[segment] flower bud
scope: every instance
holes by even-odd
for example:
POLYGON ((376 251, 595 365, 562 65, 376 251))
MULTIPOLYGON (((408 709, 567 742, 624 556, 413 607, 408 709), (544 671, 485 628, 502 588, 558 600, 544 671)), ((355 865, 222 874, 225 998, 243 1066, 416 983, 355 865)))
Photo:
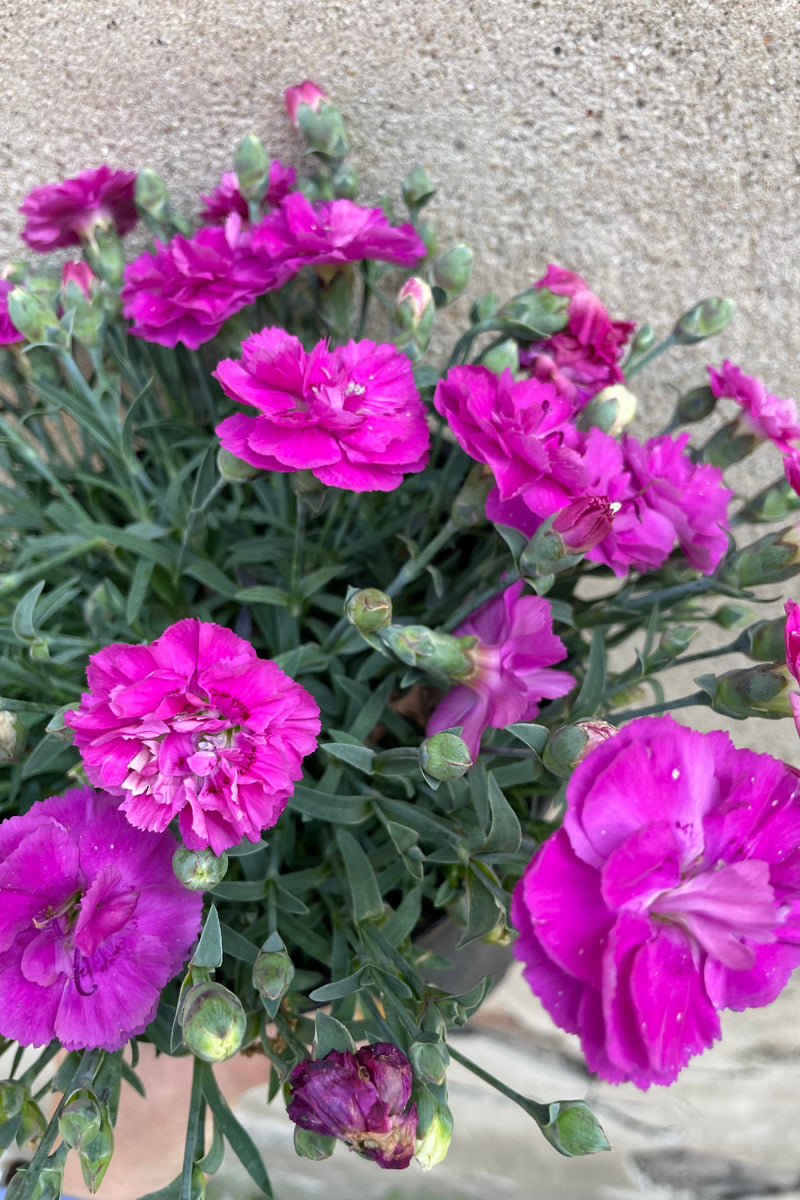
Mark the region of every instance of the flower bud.
POLYGON ((416 213, 435 196, 435 190, 427 171, 422 164, 417 163, 405 177, 402 182, 402 193, 404 202, 412 214, 416 213))
POLYGON ((71 1149, 78 1150, 85 1144, 89 1144, 100 1132, 103 1121, 101 1106, 94 1095, 84 1088, 72 1097, 59 1116, 58 1123, 60 1135, 71 1149))
POLYGON ((465 289, 470 279, 473 263, 473 252, 465 243, 459 243, 448 251, 436 258, 433 264, 433 279, 436 290, 434 295, 439 306, 444 306, 454 301, 465 289))
POLYGON ((225 448, 220 447, 217 454, 217 467, 221 478, 230 483, 244 483, 256 477, 259 473, 258 469, 238 458, 225 448))
POLYGON ((770 522, 782 520, 793 515, 800 507, 800 472, 798 472, 796 483, 791 482, 796 468, 793 460, 786 458, 784 462, 787 477, 779 480, 760 492, 744 505, 739 514, 741 520, 753 522, 770 522))
POLYGON ((337 1141, 336 1137, 323 1134, 295 1125, 294 1130, 294 1148, 297 1155, 312 1161, 321 1161, 331 1157, 334 1151, 337 1141))
POLYGON ((390 597, 376 588, 367 588, 352 592, 346 600, 345 615, 360 633, 374 633, 390 625, 392 618, 392 602, 390 597))
POLYGON ((477 638, 470 636, 459 637, 434 631, 423 625, 390 625, 379 632, 380 639, 400 660, 408 665, 421 668, 434 678, 446 683, 463 680, 465 676, 471 675, 475 668, 468 651, 477 644, 477 638))
POLYGON ((15 287, 8 295, 7 304, 9 318, 16 329, 31 343, 49 343, 63 346, 66 340, 54 308, 42 295, 25 287, 15 287))
POLYGON ((676 344, 683 345, 694 344, 723 331, 729 324, 733 317, 735 310, 734 302, 728 299, 714 296, 703 300, 680 317, 673 330, 673 339, 676 344))
POLYGON ((648 324, 644 324, 637 329, 629 347, 630 357, 637 357, 646 353, 653 345, 655 341, 655 332, 652 326, 648 324))
POLYGON ((555 1101, 549 1105, 550 1117, 549 1122, 540 1122, 540 1128, 547 1141, 560 1153, 568 1157, 579 1156, 611 1149, 602 1127, 584 1100, 555 1101))
POLYGON ((747 630, 746 635, 749 642, 749 648, 746 652, 748 656, 756 661, 764 663, 771 663, 780 661, 785 658, 785 640, 786 618, 782 616, 771 620, 760 620, 747 630))
POLYGON ((260 205, 268 187, 270 168, 270 161, 263 145, 259 138, 253 134, 249 134, 237 144, 234 155, 234 165, 239 191, 246 200, 256 206, 260 205))
POLYGON ((447 1049, 443 1042, 438 1040, 413 1042, 409 1050, 409 1058, 416 1075, 427 1082, 438 1085, 444 1082, 450 1059, 447 1049))
POLYGON ((201 891, 216 886, 224 877, 228 868, 228 855, 224 852, 217 856, 208 848, 193 850, 181 845, 176 850, 173 856, 173 869, 176 876, 185 887, 194 891, 201 891))
POLYGON ((734 420, 716 431, 700 450, 700 458, 703 462, 723 469, 743 459, 757 447, 762 439, 742 425, 738 420, 734 420))
POLYGON ((26 1098, 26 1091, 23 1085, 15 1081, 5 1080, 0 1083, 0 1125, 10 1120, 21 1112, 22 1106, 26 1098))
POLYGON ((427 222, 421 222, 417 227, 417 232, 425 247, 427 252, 427 258, 429 258, 437 253, 438 245, 438 238, 432 225, 427 222))
POLYGON ((719 579, 728 586, 747 588, 760 584, 779 582, 792 577, 800 570, 800 526, 789 526, 782 530, 771 532, 728 557, 719 573, 719 579))
POLYGON ((122 283, 125 261, 121 240, 114 225, 98 225, 94 226, 89 239, 85 244, 84 249, 85 258, 96 275, 116 288, 122 283))
POLYGON ((420 745, 418 753, 421 768, 425 774, 438 781, 448 781, 460 778, 474 765, 466 744, 460 736, 453 732, 443 731, 425 739, 420 745))
POLYGON ((512 328, 508 331, 525 341, 548 337, 563 330, 567 325, 569 305, 569 297, 555 294, 545 287, 529 289, 519 294, 503 305, 497 315, 499 319, 506 320, 512 328))
POLYGON ((64 296, 71 284, 78 288, 86 299, 91 299, 93 286, 96 282, 96 278, 89 265, 82 260, 70 260, 62 265, 61 281, 62 303, 64 296))
POLYGON ((239 998, 221 984, 211 981, 195 984, 186 992, 180 1012, 180 1018, 184 1042, 194 1055, 207 1063, 227 1060, 237 1053, 241 1046, 246 1031, 246 1014, 239 998))
POLYGON ((515 373, 519 370, 519 346, 516 340, 509 338, 494 346, 481 356, 481 365, 499 376, 504 370, 508 369, 515 373))
POLYGON ((332 176, 333 193, 336 198, 355 200, 360 190, 360 183, 358 174, 354 166, 348 163, 339 162, 334 169, 332 176))
POLYGON ((430 343, 435 311, 435 306, 431 289, 423 279, 411 276, 403 285, 398 294, 392 319, 392 331, 393 339, 398 348, 406 352, 413 361, 418 361, 428 349, 430 343))
POLYGON ((699 677, 695 681, 709 696, 713 710, 738 719, 755 716, 775 719, 793 715, 789 697, 793 679, 788 667, 784 663, 774 662, 769 664, 762 663, 754 667, 729 671, 719 676, 707 675, 699 677))
POLYGON ((32 1169, 30 1165, 17 1170, 5 1190, 5 1200, 20 1200, 24 1196, 26 1200, 59 1200, 62 1196, 64 1167, 69 1148, 63 1143, 50 1155, 45 1160, 43 1164, 32 1169))
POLYGON ((483 321, 493 318, 498 312, 500 306, 496 293, 490 292, 477 298, 473 303, 470 310, 470 318, 473 324, 477 324, 483 321))
POLYGON ((156 172, 149 168, 143 168, 137 175, 135 186, 135 201, 137 209, 145 220, 149 219, 158 227, 164 227, 168 225, 170 220, 170 210, 167 187, 164 181, 156 172))
POLYGON ((581 412, 577 423, 582 430, 587 431, 592 428, 597 428, 612 436, 617 436, 632 421, 636 411, 636 397, 623 384, 614 384, 602 389, 586 405, 581 412))
POLYGON ((16 761, 27 743, 28 729, 21 719, 18 713, 3 709, 0 713, 0 763, 16 761))
POLYGON ((452 1137, 454 1124, 451 1111, 446 1104, 438 1103, 434 1114, 427 1127, 423 1136, 416 1141, 415 1145, 414 1158, 424 1170, 429 1170, 443 1161, 448 1151, 452 1137))
POLYGON ((289 989, 295 974, 295 969, 284 943, 277 933, 273 933, 266 941, 256 957, 252 972, 252 982, 262 999, 269 1003, 280 1001, 289 989))
POLYGON ((597 545, 611 532, 613 521, 612 505, 606 496, 586 496, 573 501, 558 512, 552 523, 551 529, 561 537, 566 551, 570 554, 584 554, 597 545))
POLYGON ((495 483, 491 470, 482 464, 476 464, 470 470, 464 483, 453 501, 450 514, 451 518, 459 528, 466 528, 486 523, 485 509, 487 496, 495 483))
POLYGON ((725 629, 736 629, 747 625, 757 616, 753 609, 739 603, 727 603, 720 606, 715 612, 712 618, 716 624, 725 629))
POLYGON ((657 656, 669 661, 680 656, 687 649, 697 632, 697 627, 682 624, 674 626, 663 632, 659 640, 657 650, 657 656))
POLYGON ((578 725, 564 725, 551 732, 542 754, 542 759, 545 766, 551 773, 563 778, 569 777, 577 764, 585 755, 589 742, 589 734, 578 725))
POLYGON ((329 159, 343 159, 348 152, 348 142, 341 113, 331 103, 323 91, 314 82, 306 81, 285 90, 286 111, 292 123, 304 136, 311 150, 329 159))
POLYGON ((113 1156, 114 1145, 113 1130, 107 1111, 103 1107, 101 1125, 97 1134, 89 1141, 82 1142, 78 1150, 84 1182, 88 1190, 92 1193, 96 1192, 102 1181, 113 1156))
POLYGON ((701 385, 688 391, 681 396, 676 406, 674 417, 674 424, 691 424, 703 420, 713 412, 716 405, 717 398, 708 385, 701 385))

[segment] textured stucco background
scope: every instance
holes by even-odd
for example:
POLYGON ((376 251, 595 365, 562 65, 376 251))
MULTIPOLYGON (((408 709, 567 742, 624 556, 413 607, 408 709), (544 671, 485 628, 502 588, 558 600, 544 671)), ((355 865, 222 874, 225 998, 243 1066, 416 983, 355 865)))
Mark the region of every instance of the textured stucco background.
POLYGON ((1 0, 2 71, 0 121, 0 260, 19 254, 17 205, 27 190, 105 160, 120 167, 152 166, 168 178, 176 198, 195 211, 195 196, 213 186, 240 136, 256 130, 274 154, 297 159, 301 144, 283 117, 282 89, 309 76, 322 83, 345 112, 366 201, 388 190, 399 199, 399 179, 417 159, 426 163, 441 189, 430 211, 445 244, 460 238, 473 244, 478 262, 471 294, 492 286, 509 295, 527 285, 552 259, 586 275, 617 316, 651 321, 665 331, 677 313, 709 292, 732 295, 740 304, 736 325, 711 349, 686 352, 666 373, 683 383, 709 358, 729 354, 783 395, 798 393, 800 254, 796 232, 800 145, 800 10, 794 0, 648 0, 495 0, 426 0, 1 0))

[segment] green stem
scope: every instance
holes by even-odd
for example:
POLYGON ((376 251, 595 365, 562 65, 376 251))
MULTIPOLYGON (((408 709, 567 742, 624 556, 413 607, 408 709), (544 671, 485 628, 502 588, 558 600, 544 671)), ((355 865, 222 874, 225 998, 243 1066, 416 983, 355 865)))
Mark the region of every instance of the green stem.
POLYGON ((180 1200, 192 1200, 192 1177, 195 1161, 203 1156, 204 1122, 204 1092, 203 1087, 206 1073, 210 1068, 206 1063, 196 1057, 194 1062, 189 1110, 179 1193, 180 1200))
POLYGON ((510 1099, 520 1106, 540 1124, 548 1124, 550 1120, 549 1106, 535 1102, 512 1089, 458 1051, 448 1041, 448 1051, 452 1058, 503 1095, 510 1099))
POLYGON ((458 531, 458 526, 449 518, 440 531, 420 553, 406 562, 389 585, 385 590, 389 596, 394 597, 409 583, 415 579, 435 556, 451 539, 458 531))
POLYGON ((691 695, 675 700, 668 700, 661 703, 639 709, 630 710, 619 713, 613 713, 608 714, 615 724, 619 722, 644 716, 656 715, 685 707, 698 706, 708 706, 711 701, 705 692, 699 691, 691 695))
POLYGON ((658 356, 675 344, 674 334, 671 333, 665 340, 655 346, 642 357, 629 366, 630 359, 627 360, 622 369, 627 379, 631 378, 658 356))

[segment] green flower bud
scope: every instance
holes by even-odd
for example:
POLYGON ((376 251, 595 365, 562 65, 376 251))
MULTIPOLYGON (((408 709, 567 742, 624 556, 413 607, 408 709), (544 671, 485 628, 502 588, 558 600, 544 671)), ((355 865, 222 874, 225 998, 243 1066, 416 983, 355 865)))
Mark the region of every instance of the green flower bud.
POLYGON ((655 332, 652 326, 648 324, 644 324, 637 329, 633 338, 630 344, 630 357, 637 357, 647 352, 653 345, 655 341, 655 332))
POLYGON ((509 330, 515 336, 527 341, 548 337, 564 329, 568 319, 569 297, 558 295, 545 288, 532 288, 516 296, 502 306, 497 316, 514 327, 509 330))
POLYGON ((444 1082, 450 1059, 446 1046, 442 1041, 435 1041, 417 1041, 412 1044, 409 1050, 408 1056, 416 1075, 427 1082, 438 1085, 444 1082))
POLYGON ((0 713, 0 763, 16 761, 27 743, 27 727, 17 713, 2 709, 0 713))
POLYGON ((678 657, 686 651, 697 632, 697 626, 681 625, 676 625, 662 633, 658 643, 657 656, 668 660, 678 657))
POLYGON ((359 192, 360 183, 357 171, 351 164, 341 162, 336 165, 332 174, 332 184, 335 198, 355 200, 359 192))
POLYGON ((716 431, 700 450, 700 457, 703 462, 723 469, 743 459, 757 447, 762 439, 752 432, 743 428, 738 420, 734 420, 716 431))
POLYGON ((474 765, 468 747, 462 738, 454 732, 443 731, 423 740, 418 751, 420 766, 425 774, 438 781, 450 781, 460 778, 474 765))
POLYGON ((295 969, 284 943, 277 933, 273 933, 264 944, 258 954, 252 970, 252 983, 263 1000, 272 1004, 282 999, 289 989, 295 974, 295 969))
POLYGON ((149 216, 159 227, 168 225, 170 218, 170 211, 167 186, 160 176, 154 171, 148 168, 143 168, 137 175, 135 186, 135 202, 138 210, 145 219, 149 216))
POLYGON ((102 1111, 102 1120, 100 1130, 91 1141, 86 1141, 81 1144, 78 1151, 84 1182, 91 1194, 98 1190, 113 1156, 114 1144, 113 1129, 105 1106, 102 1111))
POLYGON ((85 1088, 73 1095, 59 1117, 58 1123, 60 1135, 71 1149, 78 1150, 85 1144, 89 1144, 100 1133, 103 1122, 103 1116, 101 1107, 95 1096, 85 1088))
POLYGON ((23 1085, 14 1081, 7 1080, 0 1083, 0 1125, 18 1115, 26 1098, 26 1091, 23 1085))
POLYGON ((66 339, 53 305, 38 293, 23 287, 15 287, 8 295, 7 303, 9 316, 14 326, 30 343, 47 343, 65 347, 66 339))
POLYGON ((770 663, 783 661, 786 656, 785 634, 786 624, 786 617, 782 616, 771 620, 761 620, 747 630, 747 637, 749 642, 748 657, 760 662, 770 663))
POLYGON ((262 143, 257 136, 249 134, 238 143, 234 156, 234 164, 239 190, 246 200, 256 206, 260 204, 267 190, 270 167, 270 160, 262 143))
POLYGON ((713 710, 738 719, 754 716, 776 719, 793 715, 789 697, 793 682, 793 677, 784 663, 774 662, 769 664, 762 663, 754 667, 729 671, 719 676, 709 675, 700 676, 695 681, 701 689, 709 695, 713 710))
POLYGON ((688 391, 681 396, 675 409, 674 420, 675 424, 691 424, 703 420, 713 412, 716 405, 717 398, 708 385, 701 385, 688 391))
POLYGON ((506 369, 510 369, 513 373, 519 370, 519 346, 515 339, 506 339, 482 355, 480 364, 499 375, 506 369))
POLYGON ((569 777, 580 759, 589 742, 588 733, 578 725, 565 725, 553 731, 549 736, 542 754, 542 759, 547 769, 557 776, 565 778, 569 777))
POLYGON ((244 483, 256 477, 259 473, 258 469, 238 458, 225 448, 220 447, 217 454, 217 466, 220 476, 228 483, 244 483))
POLYGON ((349 593, 345 606, 345 615, 360 633, 374 633, 390 625, 392 618, 392 602, 390 597, 376 588, 366 588, 349 593))
POLYGON ((733 317, 735 310, 734 302, 728 299, 714 296, 703 300, 680 317, 673 330, 673 340, 680 345, 694 344, 723 331, 729 324, 733 317))
POLYGON ((569 1157, 586 1155, 606 1150, 611 1148, 602 1128, 589 1107, 583 1100, 554 1101, 549 1105, 550 1121, 540 1123, 540 1128, 547 1141, 561 1154, 569 1157))
POLYGON ((299 1125, 294 1125, 294 1148, 297 1155, 314 1161, 320 1161, 331 1157, 336 1146, 337 1138, 301 1128, 299 1125))
POLYGON ((636 411, 636 397, 623 384, 614 384, 603 389, 594 396, 581 411, 578 424, 581 429, 585 431, 597 427, 610 436, 617 436, 632 421, 636 411))
POLYGON ((228 868, 228 855, 224 852, 218 857, 208 848, 193 851, 181 845, 176 850, 173 856, 173 869, 176 876, 184 886, 190 890, 202 891, 215 886, 224 878, 228 868))
POLYGON ((439 291, 433 291, 438 306, 444 306, 454 301, 465 290, 471 275, 474 255, 470 247, 463 243, 459 243, 434 261, 433 266, 433 279, 435 287, 439 291))
POLYGON ((84 257, 96 275, 116 288, 122 284, 125 261, 121 240, 114 226, 96 224, 88 235, 89 239, 84 245, 84 257))
POLYGON ((227 1060, 237 1053, 242 1044, 246 1029, 246 1014, 239 998, 221 984, 211 981, 195 984, 186 992, 181 1009, 180 1018, 184 1042, 194 1055, 207 1063, 227 1060))
POLYGON ((404 202, 413 215, 424 207, 436 193, 427 171, 422 164, 417 163, 405 177, 402 182, 402 193, 404 202))
POLYGON ((416 1141, 414 1157, 423 1169, 428 1170, 442 1162, 446 1156, 452 1137, 454 1124, 452 1114, 448 1106, 443 1103, 438 1103, 434 1114, 427 1127, 423 1136, 416 1141))
POLYGON ((68 1152, 67 1144, 62 1144, 45 1161, 41 1166, 33 1169, 29 1166, 16 1171, 5 1192, 6 1200, 19 1200, 24 1195, 27 1200, 59 1200, 62 1195, 64 1166, 68 1152))
POLYGON ((741 510, 739 516, 744 520, 754 522, 770 522, 784 519, 794 514, 800 507, 800 497, 785 478, 781 478, 752 498, 741 510))
POLYGON ((719 573, 720 581, 731 587, 746 588, 760 584, 779 582, 792 577, 800 570, 800 526, 790 526, 781 530, 772 532, 759 539, 728 557, 719 573))
POLYGON ((448 683, 459 681, 473 673, 475 666, 468 653, 477 643, 477 638, 471 636, 455 637, 451 635, 434 631, 423 625, 410 625, 406 626, 390 625, 378 631, 380 639, 403 663, 423 669, 435 679, 448 683))
POLYGON ((438 247, 438 239, 435 231, 432 225, 427 222, 421 222, 417 227, 417 232, 426 249, 428 258, 436 254, 438 247))
POLYGON ((342 114, 327 99, 318 105, 317 110, 309 104, 300 104, 297 113, 297 126, 305 138, 311 150, 328 159, 337 160, 346 157, 349 147, 342 114))
POLYGON ((470 310, 470 318, 473 324, 477 324, 485 320, 489 320, 497 314, 500 306, 496 293, 490 292, 477 298, 473 303, 470 310))
POLYGON ((395 344, 415 362, 423 356, 430 344, 435 311, 435 306, 431 289, 423 279, 411 276, 403 285, 398 294, 392 318, 392 334, 395 344))
POLYGON ((731 602, 721 605, 712 616, 715 623, 726 630, 740 628, 749 624, 754 618, 756 614, 754 610, 744 605, 731 602))
POLYGON ((485 507, 488 494, 495 483, 491 470, 482 464, 476 464, 470 470, 464 483, 452 503, 450 517, 461 529, 486 523, 485 507))

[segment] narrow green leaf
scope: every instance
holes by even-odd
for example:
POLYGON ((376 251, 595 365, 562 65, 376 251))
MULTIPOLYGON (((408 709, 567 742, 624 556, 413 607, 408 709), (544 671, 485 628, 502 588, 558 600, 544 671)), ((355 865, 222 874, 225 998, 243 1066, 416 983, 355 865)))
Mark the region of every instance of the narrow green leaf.
POLYGON ((262 604, 279 607, 287 607, 289 599, 288 593, 284 589, 277 587, 260 585, 245 588, 238 591, 235 598, 239 602, 243 604, 262 604))
POLYGON ((399 946, 416 929, 421 911, 421 889, 414 887, 403 898, 395 911, 391 915, 382 929, 383 934, 389 944, 395 947, 399 946))
POLYGON ((488 776, 488 794, 491 817, 489 836, 483 849, 487 852, 515 852, 519 847, 522 835, 519 821, 513 809, 503 793, 491 771, 488 776))
POLYGON ((602 629, 594 628, 592 636, 592 642, 587 661, 586 674, 578 694, 571 708, 569 718, 571 722, 591 717, 596 713, 605 693, 606 685, 606 657, 602 629))
POLYGON ((196 949, 192 958, 193 965, 203 968, 216 968, 221 965, 223 956, 223 946, 221 929, 216 907, 212 904, 209 909, 196 949))
POLYGON ((55 769, 57 762, 60 769, 66 769, 66 763, 61 761, 69 756, 74 760, 77 756, 73 746, 60 735, 51 733, 47 733, 37 744, 23 763, 21 770, 21 775, 24 780, 55 769))
POLYGON ((336 833, 337 840, 344 864, 351 896, 353 918, 357 922, 377 917, 383 912, 383 902, 379 886, 369 857, 353 835, 342 828, 337 828, 336 833))
POLYGON ((12 617, 12 629, 15 636, 21 643, 28 643, 34 641, 37 635, 34 623, 34 613, 41 594, 45 586, 45 580, 41 579, 29 589, 15 607, 12 617))
POLYGON ((467 928, 458 941, 457 948, 461 949, 489 933, 498 924, 501 914, 497 901, 471 865, 467 872, 466 881, 467 911, 467 928))
POLYGON ((357 971, 343 978, 317 988, 309 994, 309 999, 317 1003, 324 1004, 356 993, 359 989, 359 982, 364 968, 359 968, 357 971))
POLYGON ((316 1014, 316 1029, 314 1039, 314 1058, 319 1059, 323 1058, 332 1050, 337 1050, 341 1052, 351 1052, 355 1050, 355 1044, 346 1026, 336 1019, 322 1010, 318 1010, 316 1014))
POLYGON ((372 775, 372 765, 375 754, 373 750, 363 745, 354 745, 335 742, 319 743, 319 749, 323 749, 336 758, 345 762, 368 775, 372 775))
POLYGON ((366 820, 370 814, 370 806, 363 796, 339 796, 298 786, 289 801, 287 808, 304 816, 328 821, 337 824, 358 824, 366 820))
POLYGON ((191 559, 184 565, 182 573, 203 584, 228 599, 236 599, 240 590, 238 584, 227 576, 217 567, 209 561, 195 557, 191 559))
POLYGON ((261 1192, 272 1200, 273 1194, 268 1174, 260 1155, 251 1137, 236 1118, 221 1093, 212 1070, 210 1068, 204 1075, 203 1089, 205 1097, 216 1123, 244 1168, 261 1192))
POLYGON ((154 567, 154 562, 143 558, 138 560, 133 575, 126 602, 126 620, 128 624, 134 624, 139 616, 151 578, 154 567))
POLYGON ((220 924, 224 952, 233 958, 251 965, 255 962, 259 949, 239 933, 225 923, 220 924))
POLYGON ((539 755, 543 751, 549 735, 549 730, 544 726, 527 723, 512 723, 505 728, 539 755))

